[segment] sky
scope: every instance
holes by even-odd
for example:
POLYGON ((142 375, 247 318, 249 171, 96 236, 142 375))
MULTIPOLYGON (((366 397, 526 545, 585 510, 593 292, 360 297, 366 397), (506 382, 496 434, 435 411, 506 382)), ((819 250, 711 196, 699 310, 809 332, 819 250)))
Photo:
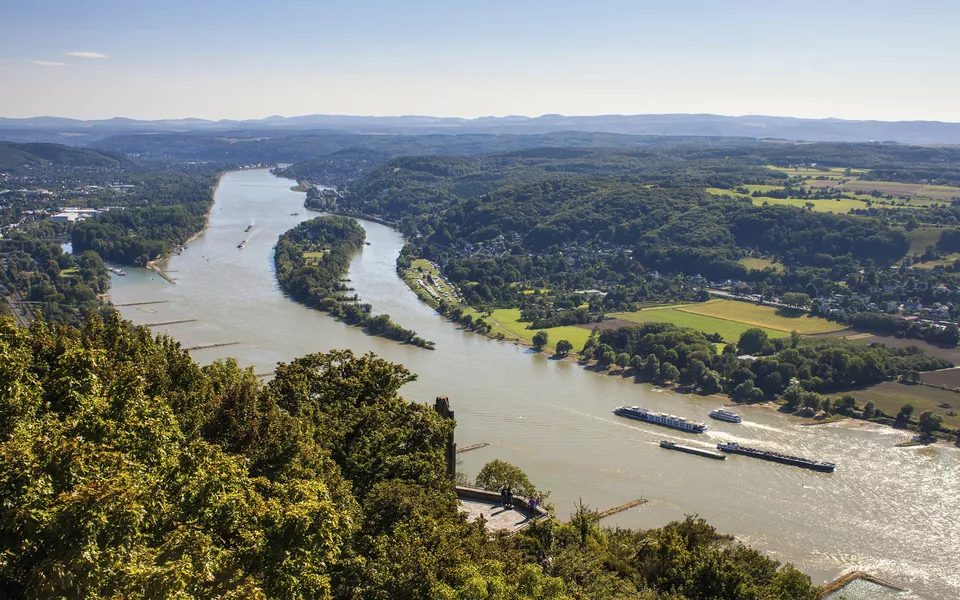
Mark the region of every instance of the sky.
POLYGON ((310 114, 480 116, 561 114, 572 115, 667 113, 759 114, 817 118, 960 121, 960 1, 738 0, 521 0, 293 1, 11 0, 0 15, 0 117, 58 116, 89 119, 116 117, 237 119, 310 114))

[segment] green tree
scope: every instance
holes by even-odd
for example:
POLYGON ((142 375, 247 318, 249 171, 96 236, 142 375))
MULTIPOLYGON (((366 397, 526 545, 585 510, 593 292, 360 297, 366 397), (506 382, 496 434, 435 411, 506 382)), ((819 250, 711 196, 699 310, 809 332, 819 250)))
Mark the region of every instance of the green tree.
POLYGON ((703 374, 698 385, 702 393, 709 394, 718 393, 721 389, 721 381, 720 376, 716 371, 710 370, 706 370, 703 374))
POLYGON ((751 355, 762 354, 768 342, 768 336, 766 332, 759 328, 752 328, 743 332, 739 338, 738 347, 740 355, 751 355))
POLYGON ((798 348, 801 338, 801 337, 797 331, 793 330, 790 334, 790 348, 798 348))
POLYGON ((504 487, 510 487, 516 495, 531 496, 536 493, 536 489, 521 469, 509 463, 496 458, 483 466, 476 478, 476 484, 483 489, 497 491, 504 487))
POLYGON ((800 385, 791 385, 784 392, 783 397, 786 402, 785 407, 789 410, 795 410, 800 404, 803 399, 805 391, 800 385))
POLYGON ((909 403, 902 405, 896 417, 897 422, 902 425, 908 423, 914 411, 914 406, 909 403))
POLYGON ((839 398, 836 407, 836 412, 846 415, 852 414, 856 407, 856 401, 855 397, 849 394, 845 394, 839 398))
POLYGON ((679 381, 680 373, 676 366, 668 362, 662 362, 659 372, 659 378, 662 383, 675 382, 679 381))
POLYGON ((549 340, 549 336, 548 332, 540 330, 533 337, 532 341, 534 350, 538 351, 542 351, 547 345, 549 340))
POLYGON ((868 419, 873 417, 876 409, 876 407, 873 401, 868 401, 864 407, 863 412, 863 416, 868 419))
POLYGON ((630 363, 630 353, 622 352, 616 355, 616 362, 617 366, 621 368, 623 372, 630 363))
POLYGON ((811 300, 809 295, 805 293, 789 292, 782 294, 781 303, 793 308, 802 309, 809 307, 811 300))
POLYGON ((572 343, 565 339, 560 339, 556 344, 556 352, 558 355, 565 356, 574 349, 572 343))
POLYGON ((660 362, 654 354, 649 354, 643 363, 642 372, 642 376, 649 381, 658 381, 660 370, 660 362))
POLYGON ((918 418, 918 427, 921 433, 925 436, 930 436, 935 432, 941 428, 943 421, 943 417, 939 413, 935 413, 930 410, 926 410, 921 412, 918 418))

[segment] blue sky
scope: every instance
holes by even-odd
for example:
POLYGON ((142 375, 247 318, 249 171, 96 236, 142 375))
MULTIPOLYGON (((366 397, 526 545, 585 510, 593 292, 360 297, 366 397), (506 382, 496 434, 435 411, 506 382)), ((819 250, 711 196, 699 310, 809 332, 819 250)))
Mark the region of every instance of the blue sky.
POLYGON ((960 2, 863 0, 787 2, 678 0, 461 2, 356 0, 352 2, 264 1, 33 0, 7 3, 0 19, 0 117, 51 115, 85 118, 248 118, 319 113, 377 115, 420 114, 452 116, 706 112, 731 115, 764 114, 811 117, 960 120, 960 2))

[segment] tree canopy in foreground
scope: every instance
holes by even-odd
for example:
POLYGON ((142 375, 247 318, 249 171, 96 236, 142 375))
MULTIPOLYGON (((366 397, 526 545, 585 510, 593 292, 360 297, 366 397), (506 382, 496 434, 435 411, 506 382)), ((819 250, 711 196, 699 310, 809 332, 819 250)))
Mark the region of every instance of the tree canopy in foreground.
POLYGON ((80 329, 36 320, 30 329, 17 329, 9 319, 0 320, 0 581, 6 598, 551 598, 739 598, 812 599, 817 595, 807 576, 721 535, 695 517, 650 531, 600 529, 579 515, 569 524, 546 520, 515 536, 493 536, 458 513, 453 484, 445 478, 443 447, 452 424, 427 406, 404 400, 397 391, 415 375, 375 356, 341 351, 309 355, 278 367, 275 379, 266 385, 230 359, 201 367, 170 337, 154 337, 113 315, 106 321, 90 317, 80 329))

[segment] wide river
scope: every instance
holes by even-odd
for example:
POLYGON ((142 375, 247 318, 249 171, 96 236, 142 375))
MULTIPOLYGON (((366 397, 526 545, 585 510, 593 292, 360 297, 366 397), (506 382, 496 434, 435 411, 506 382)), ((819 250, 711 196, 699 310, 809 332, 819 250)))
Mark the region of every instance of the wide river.
POLYGON ((650 502, 605 520, 606 525, 652 528, 692 513, 781 561, 790 561, 821 584, 850 569, 860 569, 909 587, 914 592, 901 597, 960 598, 960 451, 952 447, 894 448, 904 434, 884 427, 800 426, 797 420, 763 407, 743 407, 744 424, 713 422, 705 435, 685 434, 615 417, 610 410, 621 404, 639 405, 704 421, 717 401, 659 391, 615 375, 600 375, 521 347, 462 331, 422 304, 395 274, 394 264, 403 240, 393 229, 363 221, 370 245, 357 252, 348 275, 362 300, 438 345, 434 352, 373 337, 287 299, 278 288, 273 269, 273 247, 279 235, 312 215, 302 207, 304 194, 290 191, 291 180, 274 178, 266 169, 226 173, 217 191, 208 229, 163 266, 177 282, 174 286, 144 269, 130 269, 127 277, 113 277, 113 303, 166 302, 121 308, 122 315, 140 325, 192 319, 187 323, 153 327, 156 332, 167 332, 188 347, 227 343, 233 345, 192 351, 196 360, 206 363, 229 355, 260 373, 272 371, 277 362, 336 348, 370 351, 410 369, 420 377, 402 391, 410 400, 431 403, 436 396, 447 395, 457 416, 457 444, 489 443, 489 447, 462 454, 462 469, 472 476, 488 461, 498 457, 520 466, 538 487, 552 491, 550 499, 565 517, 578 501, 602 510, 643 496, 650 502), (709 448, 724 439, 839 462, 836 474, 826 474, 735 456, 721 462, 660 449, 657 442, 668 437, 709 448))

